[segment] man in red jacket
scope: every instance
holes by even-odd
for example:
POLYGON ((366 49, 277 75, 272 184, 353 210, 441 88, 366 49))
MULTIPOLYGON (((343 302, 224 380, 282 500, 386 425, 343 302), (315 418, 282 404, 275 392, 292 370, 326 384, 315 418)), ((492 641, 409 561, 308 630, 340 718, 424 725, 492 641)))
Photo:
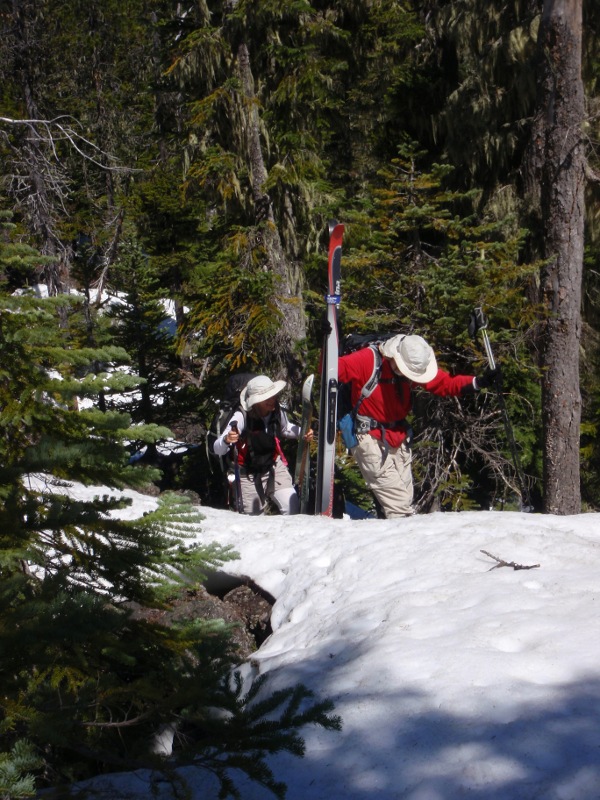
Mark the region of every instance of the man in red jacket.
POLYGON ((373 374, 377 355, 370 346, 339 358, 339 381, 351 383, 351 400, 353 408, 357 407, 355 432, 357 443, 351 450, 368 488, 373 492, 380 504, 386 518, 410 516, 414 513, 413 500, 412 454, 410 444, 410 428, 406 421, 412 407, 411 390, 413 384, 417 384, 427 391, 439 396, 462 396, 490 386, 498 379, 499 370, 489 370, 480 378, 464 375, 453 376, 438 368, 434 352, 430 346, 422 337, 415 335, 396 335, 378 346, 382 358, 381 369, 376 388, 361 400, 361 391, 373 374))

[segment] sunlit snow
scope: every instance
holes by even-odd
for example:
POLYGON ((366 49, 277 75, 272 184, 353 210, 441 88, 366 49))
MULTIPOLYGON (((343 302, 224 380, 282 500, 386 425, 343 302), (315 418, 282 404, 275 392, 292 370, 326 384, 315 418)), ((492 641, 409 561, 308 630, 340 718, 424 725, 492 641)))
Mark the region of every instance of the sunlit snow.
MULTIPOLYGON (((205 519, 198 531, 199 541, 234 545, 241 559, 225 565, 227 573, 248 576, 277 599, 272 612, 273 634, 254 656, 246 672, 270 672, 272 689, 302 682, 320 698, 330 697, 343 721, 342 733, 304 729, 307 750, 304 759, 277 756, 270 761, 277 778, 288 783, 288 800, 535 800, 593 800, 600 797, 600 531, 596 514, 562 517, 504 512, 439 513, 406 519, 354 521, 302 516, 241 517, 230 511, 202 508, 205 519)), ((146 773, 103 777, 104 798, 143 798, 151 796, 146 773)), ((202 776, 186 771, 194 800, 217 798, 215 787, 202 776)), ((239 779, 245 800, 263 800, 272 797, 266 790, 239 779)), ((136 501, 129 515, 146 511, 153 500, 128 492, 136 501)), ((159 798, 171 797, 167 784, 160 784, 159 798)), ((95 492, 73 487, 81 495, 95 492)))

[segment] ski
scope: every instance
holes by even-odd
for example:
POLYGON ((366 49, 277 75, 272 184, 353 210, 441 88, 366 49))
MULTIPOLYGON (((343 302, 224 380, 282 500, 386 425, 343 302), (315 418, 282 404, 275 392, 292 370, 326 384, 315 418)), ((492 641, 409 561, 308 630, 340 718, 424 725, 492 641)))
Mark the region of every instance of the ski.
POLYGON ((328 278, 328 294, 326 295, 328 331, 324 333, 321 362, 317 473, 315 513, 327 516, 333 516, 335 451, 337 426, 338 360, 339 350, 338 311, 341 300, 341 260, 344 226, 336 222, 329 222, 328 278))
POLYGON ((300 499, 300 509, 303 514, 308 513, 308 507, 310 484, 310 445, 304 439, 311 426, 313 413, 312 390, 315 375, 311 374, 304 380, 302 391, 302 412, 301 429, 297 452, 294 483, 300 499))

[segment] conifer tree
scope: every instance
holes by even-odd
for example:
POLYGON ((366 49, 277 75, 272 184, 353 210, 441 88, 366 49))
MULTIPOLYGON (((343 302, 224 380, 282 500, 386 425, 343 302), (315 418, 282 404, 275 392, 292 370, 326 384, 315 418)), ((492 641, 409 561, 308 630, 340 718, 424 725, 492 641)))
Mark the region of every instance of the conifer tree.
MULTIPOLYGON (((466 326, 473 308, 483 306, 492 319, 491 334, 498 359, 504 368, 508 404, 526 468, 536 476, 539 450, 539 404, 532 405, 537 377, 524 354, 527 329, 536 321, 536 307, 526 302, 523 289, 535 267, 518 264, 517 256, 524 236, 513 220, 474 213, 474 194, 452 190, 452 167, 433 163, 429 169, 427 154, 409 141, 399 147, 398 156, 380 171, 380 187, 374 188, 368 214, 357 213, 350 226, 344 262, 346 281, 343 307, 345 332, 374 330, 422 334, 432 345, 442 366, 451 371, 464 373, 481 372, 486 364, 478 342, 471 342, 466 326)), ((414 469, 419 509, 464 508, 474 503, 514 502, 519 490, 499 412, 491 394, 470 403, 415 394, 415 447, 419 452, 414 469)))
MULTIPOLYGON (((197 310, 190 321, 197 329, 203 329, 210 342, 221 341, 225 358, 234 369, 247 359, 256 360, 276 375, 296 373, 299 367, 295 346, 305 336, 305 323, 302 305, 302 276, 297 262, 285 249, 279 219, 275 212, 275 187, 271 187, 268 160, 269 134, 265 127, 265 113, 259 87, 267 75, 262 69, 265 62, 271 16, 288 15, 288 4, 279 11, 269 11, 266 6, 235 0, 228 3, 202 6, 196 18, 197 27, 184 41, 172 70, 184 89, 193 92, 193 127, 195 144, 189 148, 190 166, 186 173, 188 190, 200 190, 215 215, 229 217, 224 234, 224 254, 219 260, 218 284, 204 288, 209 300, 195 304, 197 310)), ((217 219, 217 233, 224 221, 217 219)))
MULTIPOLYGON (((597 176, 592 165, 597 161, 593 143, 597 129, 597 70, 595 66, 599 8, 595 2, 553 3, 531 0, 509 4, 471 0, 458 4, 438 4, 424 0, 417 5, 430 33, 431 49, 422 53, 431 66, 439 93, 430 136, 457 167, 463 186, 482 185, 482 201, 496 210, 513 209, 528 230, 521 257, 543 263, 539 278, 526 289, 534 302, 542 290, 545 309, 531 338, 531 359, 543 359, 546 510, 579 509, 579 378, 575 363, 581 358, 585 383, 582 410, 586 432, 594 416, 593 366, 597 358, 597 322, 589 304, 584 307, 587 324, 582 326, 582 348, 574 307, 579 308, 579 289, 584 229, 587 243, 593 251, 597 241, 597 176), (550 211, 551 204, 573 191, 558 214, 550 211), (561 143, 579 135, 581 139, 559 156, 561 143), (557 341, 568 330, 569 336, 550 353, 549 340, 557 341), (573 189, 561 183, 572 168, 573 189), (570 497, 560 497, 568 477, 570 497), (568 218, 572 228, 567 234, 562 230, 568 218), (565 258, 561 247, 574 246, 565 258), (561 38, 568 42, 561 51, 558 43, 561 38), (552 63, 555 47, 561 55, 552 63), (563 263, 569 268, 557 277, 563 263), (556 131, 556 146, 551 140, 556 131)), ((594 284, 593 271, 588 271, 583 283, 594 284)))
MULTIPOLYGON (((164 609, 183 587, 189 592, 233 554, 218 546, 192 544, 200 519, 181 496, 163 496, 155 510, 138 519, 129 519, 123 487, 143 487, 151 477, 148 471, 129 464, 126 441, 153 442, 169 433, 158 425, 132 425, 124 412, 76 406, 73 398, 126 390, 139 380, 133 376, 90 369, 91 362, 113 365, 126 360, 126 352, 113 346, 79 348, 70 341, 68 321, 74 301, 64 296, 42 299, 28 294, 0 296, 0 681, 0 731, 5 752, 0 755, 0 776, 17 796, 31 785, 26 772, 36 772, 40 785, 67 783, 108 771, 166 767, 163 758, 149 751, 149 743, 162 725, 177 722, 186 730, 186 748, 175 751, 167 764, 170 770, 179 763, 209 768, 220 776, 224 792, 236 790, 227 768, 238 767, 282 798, 284 791, 264 762, 264 752, 282 749, 300 755, 303 745, 297 729, 309 721, 331 728, 340 727, 328 702, 312 703, 302 688, 258 699, 259 684, 250 694, 228 688, 229 671, 236 656, 224 621, 196 619, 164 625, 153 621, 152 609, 164 609), (210 709, 235 702, 230 725, 212 726, 210 709), (102 496, 80 497, 72 482, 106 487, 102 496), (280 716, 264 724, 261 718, 279 708, 280 716)), ((0 275, 35 258, 31 248, 8 242, 6 231, 0 242, 0 275)))
POLYGON ((112 263, 124 220, 125 200, 132 182, 158 155, 154 124, 160 113, 162 58, 157 31, 170 4, 145 0, 108 0, 84 2, 69 0, 58 5, 47 0, 24 0, 4 9, 0 22, 0 74, 3 84, 0 147, 5 161, 5 189, 40 251, 56 257, 39 272, 38 280, 47 284, 52 294, 70 290, 73 261, 73 242, 82 234, 88 237, 101 254, 101 267, 96 278, 102 282, 106 268, 112 263))
MULTIPOLYGON (((140 622, 134 622, 125 602, 155 605, 181 581, 197 582, 209 566, 219 564, 225 555, 216 548, 195 549, 185 546, 190 511, 178 502, 167 503, 141 521, 114 518, 111 513, 127 505, 119 493, 87 502, 70 499, 64 481, 74 480, 118 488, 144 485, 151 476, 130 466, 124 443, 131 437, 152 442, 169 432, 154 425, 132 429, 126 414, 89 409, 75 410, 73 397, 94 396, 100 387, 109 392, 135 385, 134 377, 91 373, 76 377, 93 360, 114 364, 127 358, 120 348, 72 348, 55 312, 65 298, 40 300, 32 296, 2 297, 0 312, 0 424, 2 428, 0 477, 2 650, 3 700, 1 727, 7 735, 24 735, 41 747, 51 746, 53 767, 61 771, 80 748, 110 748, 114 732, 107 720, 157 719, 173 700, 155 683, 154 670, 170 673, 177 693, 189 666, 184 647, 200 648, 205 670, 225 661, 227 636, 210 625, 197 624, 196 630, 173 630, 169 636, 140 622)), ((10 247, 12 266, 20 248, 10 247)), ((5 265, 7 250, 2 245, 0 259, 5 265)))
POLYGON ((538 41, 537 75, 539 92, 532 132, 530 179, 537 184, 532 195, 539 195, 539 215, 541 231, 541 254, 544 260, 540 272, 540 295, 546 314, 540 325, 544 438, 544 511, 556 514, 573 514, 581 511, 580 454, 581 398, 579 377, 580 373, 581 309, 584 250, 586 155, 582 129, 585 117, 585 99, 582 75, 582 0, 563 2, 544 2, 538 41))
POLYGON ((147 257, 135 242, 123 241, 119 249, 119 254, 112 272, 114 281, 121 290, 113 305, 105 311, 113 323, 113 339, 132 356, 134 371, 142 380, 138 390, 130 397, 127 407, 134 422, 169 424, 178 418, 177 407, 179 364, 176 354, 176 331, 173 317, 168 314, 164 304, 165 292, 147 257))

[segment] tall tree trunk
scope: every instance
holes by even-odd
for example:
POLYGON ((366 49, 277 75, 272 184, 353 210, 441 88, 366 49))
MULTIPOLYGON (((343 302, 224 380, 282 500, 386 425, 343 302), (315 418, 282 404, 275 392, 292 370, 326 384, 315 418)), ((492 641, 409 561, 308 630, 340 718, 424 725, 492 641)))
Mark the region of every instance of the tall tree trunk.
POLYGON ((579 356, 581 325, 581 296, 584 238, 584 148, 582 138, 582 125, 584 117, 584 96, 581 72, 582 0, 545 0, 539 33, 539 102, 533 133, 533 162, 539 181, 539 195, 542 227, 544 266, 541 271, 541 299, 547 311, 547 319, 543 320, 541 343, 542 371, 542 411, 544 430, 544 511, 555 514, 576 514, 581 510, 580 477, 580 435, 581 401, 579 382, 579 356))
POLYGON ((246 122, 245 131, 256 223, 261 226, 264 247, 268 258, 268 267, 276 277, 276 304, 283 317, 273 354, 279 376, 290 377, 294 382, 300 379, 300 365, 295 354, 295 345, 306 336, 306 326, 302 298, 302 275, 299 266, 291 261, 284 251, 274 215, 271 199, 265 189, 268 173, 264 159, 260 129, 260 118, 248 47, 243 42, 238 45, 237 59, 244 100, 246 122))

